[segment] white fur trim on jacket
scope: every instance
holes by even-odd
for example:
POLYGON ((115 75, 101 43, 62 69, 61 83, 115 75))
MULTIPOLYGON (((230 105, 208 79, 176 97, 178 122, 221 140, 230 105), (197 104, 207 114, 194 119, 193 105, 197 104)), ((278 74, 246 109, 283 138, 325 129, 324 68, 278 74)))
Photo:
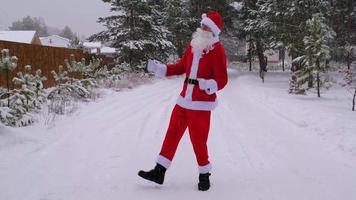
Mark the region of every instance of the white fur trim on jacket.
POLYGON ((157 68, 156 66, 156 71, 154 72, 155 76, 161 78, 166 77, 167 70, 167 66, 164 64, 156 64, 157 68))
POLYGON ((203 24, 209 27, 213 32, 215 36, 218 36, 219 35, 221 31, 215 23, 208 17, 203 17, 202 22, 201 20, 201 24, 203 24))
POLYGON ((168 159, 163 156, 159 155, 157 158, 156 162, 161 165, 165 167, 167 169, 169 168, 171 164, 171 160, 168 159))
POLYGON ((184 108, 192 110, 196 110, 209 111, 213 110, 217 107, 218 103, 217 101, 194 101, 184 98, 181 96, 179 96, 177 102, 178 105, 184 108))
POLYGON ((210 163, 204 166, 199 166, 198 169, 200 174, 204 174, 208 173, 212 170, 212 166, 210 163))

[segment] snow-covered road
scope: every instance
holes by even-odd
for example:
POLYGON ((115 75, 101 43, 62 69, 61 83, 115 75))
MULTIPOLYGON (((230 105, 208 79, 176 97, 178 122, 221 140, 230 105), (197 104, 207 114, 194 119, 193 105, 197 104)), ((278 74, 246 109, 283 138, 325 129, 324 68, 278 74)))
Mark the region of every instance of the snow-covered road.
POLYGON ((46 129, 41 125, 19 129, 0 128, 0 170, 0 200, 114 200, 137 199, 197 199, 288 200, 352 200, 356 198, 356 175, 355 136, 349 136, 356 133, 355 113, 348 112, 347 106, 340 108, 332 107, 341 99, 329 98, 318 100, 311 98, 299 98, 286 94, 286 76, 274 75, 263 86, 254 75, 240 75, 235 71, 230 71, 230 83, 219 95, 219 107, 213 112, 209 145, 210 155, 213 166, 211 179, 213 187, 207 192, 199 192, 196 187, 198 175, 194 154, 187 134, 183 137, 172 166, 167 173, 164 186, 158 186, 140 179, 137 175, 137 170, 152 168, 166 130, 171 111, 181 88, 182 78, 175 78, 157 82, 124 92, 111 92, 97 102, 85 106, 77 113, 65 119, 59 120, 54 128, 46 129), (342 124, 331 123, 343 115, 342 124))

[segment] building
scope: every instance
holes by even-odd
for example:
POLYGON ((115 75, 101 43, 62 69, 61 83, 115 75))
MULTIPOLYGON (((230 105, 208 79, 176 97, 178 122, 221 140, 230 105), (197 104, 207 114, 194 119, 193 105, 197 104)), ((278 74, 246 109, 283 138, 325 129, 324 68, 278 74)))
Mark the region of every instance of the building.
POLYGON ((30 44, 41 45, 41 42, 39 36, 36 31, 0 31, 0 40, 5 41, 15 42, 22 43, 30 44))
POLYGON ((84 51, 84 52, 92 54, 95 54, 100 53, 100 50, 102 46, 101 42, 85 42, 83 43, 84 51))
POLYGON ((111 47, 103 46, 101 42, 84 42, 83 44, 84 48, 84 52, 92 54, 97 54, 104 55, 110 57, 114 57, 115 52, 116 54, 116 49, 111 47))
POLYGON ((57 47, 68 48, 70 47, 71 40, 57 35, 53 35, 46 37, 42 37, 40 38, 42 45, 47 46, 57 47))

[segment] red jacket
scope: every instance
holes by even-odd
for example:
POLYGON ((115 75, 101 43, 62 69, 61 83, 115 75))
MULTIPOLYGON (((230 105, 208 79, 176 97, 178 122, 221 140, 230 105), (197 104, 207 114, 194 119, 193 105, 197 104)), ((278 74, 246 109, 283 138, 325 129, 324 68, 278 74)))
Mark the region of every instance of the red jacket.
POLYGON ((181 59, 175 64, 167 64, 166 76, 186 74, 186 78, 211 80, 217 87, 210 96, 205 90, 201 90, 198 85, 184 83, 182 91, 178 99, 177 104, 187 109, 196 110, 213 110, 217 105, 216 95, 215 92, 224 88, 228 81, 227 70, 227 61, 224 47, 219 40, 213 46, 211 50, 200 53, 193 53, 191 44, 187 47, 181 59))

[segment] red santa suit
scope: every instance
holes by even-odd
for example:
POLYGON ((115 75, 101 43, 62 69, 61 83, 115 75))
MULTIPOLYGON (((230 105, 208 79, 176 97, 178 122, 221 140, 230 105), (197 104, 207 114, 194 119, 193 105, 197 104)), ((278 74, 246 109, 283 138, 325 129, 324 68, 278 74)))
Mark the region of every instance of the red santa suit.
POLYGON ((210 125, 210 119, 211 111, 217 107, 217 97, 216 92, 224 88, 228 81, 227 72, 227 62, 224 48, 218 38, 222 24, 220 15, 214 12, 204 15, 201 23, 207 25, 215 35, 210 49, 206 49, 202 52, 194 51, 191 44, 187 47, 181 59, 176 64, 160 65, 154 70, 156 75, 161 76, 169 76, 186 74, 186 78, 181 92, 178 98, 177 103, 172 112, 168 129, 159 155, 157 159, 157 163, 167 168, 169 167, 174 156, 179 142, 185 131, 188 128, 191 140, 199 167, 199 172, 203 174, 208 173, 211 169, 211 165, 208 158, 208 152, 207 143, 210 125))

